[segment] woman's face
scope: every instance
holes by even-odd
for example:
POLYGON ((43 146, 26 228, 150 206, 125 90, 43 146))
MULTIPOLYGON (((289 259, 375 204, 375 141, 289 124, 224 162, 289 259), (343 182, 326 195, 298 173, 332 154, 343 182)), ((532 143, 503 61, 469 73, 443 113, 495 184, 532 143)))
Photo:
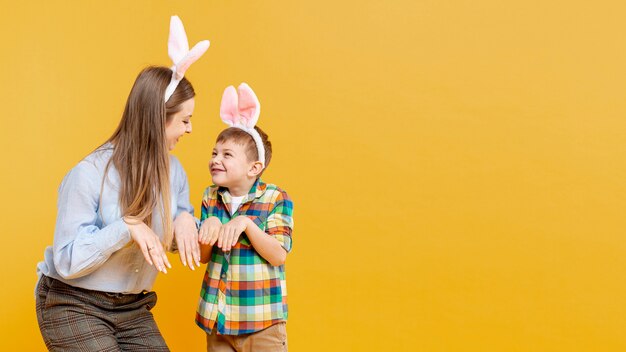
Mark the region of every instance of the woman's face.
POLYGON ((166 136, 166 141, 169 151, 173 150, 179 139, 186 133, 191 133, 192 129, 191 121, 190 121, 195 105, 194 97, 181 104, 181 110, 174 114, 166 124, 166 128, 165 132, 166 136))

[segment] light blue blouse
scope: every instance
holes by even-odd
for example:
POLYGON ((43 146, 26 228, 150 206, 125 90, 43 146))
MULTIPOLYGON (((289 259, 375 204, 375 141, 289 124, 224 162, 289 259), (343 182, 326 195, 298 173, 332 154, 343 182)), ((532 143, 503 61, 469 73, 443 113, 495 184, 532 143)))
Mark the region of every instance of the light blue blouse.
MULTIPOLYGON (((112 155, 113 147, 109 142, 80 161, 64 178, 58 191, 57 216, 53 245, 46 248, 43 261, 37 264, 37 274, 54 278, 73 286, 93 290, 124 293, 137 293, 151 290, 158 272, 155 267, 148 264, 139 248, 131 240, 129 229, 122 219, 118 202, 120 181, 118 172, 111 163, 103 186, 104 170, 112 155)), ((171 207, 174 218, 183 211, 193 214, 193 208, 189 201, 189 187, 186 174, 181 164, 174 156, 170 156, 171 207)), ((152 228, 159 237, 164 238, 159 212, 154 210, 152 228)))

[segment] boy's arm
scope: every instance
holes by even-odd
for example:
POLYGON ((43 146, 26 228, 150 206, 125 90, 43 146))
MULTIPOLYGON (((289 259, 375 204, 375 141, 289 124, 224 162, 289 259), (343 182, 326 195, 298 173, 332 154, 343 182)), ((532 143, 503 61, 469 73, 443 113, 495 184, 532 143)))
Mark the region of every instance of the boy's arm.
POLYGON ((252 245, 258 254, 274 266, 279 266, 285 263, 287 253, 291 250, 292 246, 291 235, 292 234, 293 222, 292 214, 293 210, 293 204, 285 192, 278 192, 273 202, 275 204, 269 216, 264 220, 258 217, 239 216, 223 226, 220 235, 220 239, 217 244, 222 250, 229 251, 230 247, 235 245, 239 236, 242 232, 246 233, 252 245), (261 230, 257 222, 265 222, 265 231, 261 230))
POLYGON ((207 263, 210 259, 211 251, 213 246, 217 240, 220 231, 222 226, 221 221, 216 217, 212 216, 205 219, 204 220, 199 231, 200 257, 200 262, 207 263))
POLYGON ((209 263, 212 249, 215 242, 216 241, 212 238, 217 235, 221 226, 221 223, 217 217, 210 216, 209 208, 211 201, 211 187, 207 187, 203 195, 201 207, 201 212, 200 227, 198 233, 198 239, 200 262, 204 264, 209 263))
POLYGON ((261 230, 249 217, 241 216, 246 219, 246 228, 245 232, 255 250, 266 260, 273 266, 279 266, 284 264, 286 260, 287 252, 285 249, 277 239, 261 230))
POLYGON ((264 221, 265 232, 261 230, 258 224, 263 219, 257 218, 256 219, 248 218, 252 225, 247 227, 246 233, 256 251, 265 259, 273 265, 284 265, 287 254, 291 251, 292 247, 293 211, 293 203, 287 193, 282 190, 276 192, 273 201, 274 205, 270 213, 264 221))

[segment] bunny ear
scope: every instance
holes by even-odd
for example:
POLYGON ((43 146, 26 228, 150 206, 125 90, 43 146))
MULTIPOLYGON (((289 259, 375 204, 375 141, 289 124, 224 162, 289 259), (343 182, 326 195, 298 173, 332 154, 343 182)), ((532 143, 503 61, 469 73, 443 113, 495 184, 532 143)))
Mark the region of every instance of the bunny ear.
POLYGON ((169 56, 174 64, 175 65, 182 60, 189 51, 189 46, 188 41, 182 22, 178 16, 172 16, 170 22, 170 30, 168 42, 168 52, 169 56))
POLYGON ((242 121, 241 121, 246 127, 250 128, 254 128, 260 114, 260 104, 257 97, 251 88, 245 83, 240 83, 242 84, 238 87, 239 95, 239 113, 241 117, 242 121))
POLYGON ((239 119, 239 114, 237 102, 238 101, 237 92, 233 86, 229 86, 224 91, 221 103, 220 111, 220 115, 223 121, 227 124, 231 126, 235 125, 239 119))
POLYGON ((179 80, 183 77, 185 73, 189 66, 199 59, 208 49, 210 45, 210 43, 207 39, 198 43, 176 64, 176 75, 179 80))

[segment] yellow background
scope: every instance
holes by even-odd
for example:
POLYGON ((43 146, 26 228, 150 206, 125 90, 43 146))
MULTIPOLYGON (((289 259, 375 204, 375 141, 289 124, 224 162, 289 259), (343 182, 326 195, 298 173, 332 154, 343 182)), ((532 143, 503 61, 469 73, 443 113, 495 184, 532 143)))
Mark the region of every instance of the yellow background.
MULTIPOLYGON (((175 152, 188 172, 193 204, 198 208, 202 191, 211 181, 206 167, 215 135, 224 127, 217 116, 223 87, 245 81, 255 89, 263 106, 259 124, 269 133, 276 152, 264 180, 279 184, 289 192, 295 203, 294 249, 287 262, 290 311, 288 330, 291 351, 623 351, 626 347, 626 220, 626 121, 626 8, 621 1, 371 1, 110 1, 1 1, 0 81, 2 170, 0 174, 2 230, 0 351, 44 350, 34 311, 35 266, 52 240, 56 209, 56 190, 65 173, 114 131, 136 74, 148 64, 169 65, 166 47, 170 14, 181 16, 191 42, 210 38, 211 49, 187 74, 198 92, 192 134, 182 139, 175 152)), ((172 351, 201 351, 205 346, 203 334, 193 321, 202 272, 190 272, 176 260, 174 269, 157 280, 159 303, 153 312, 172 351)))

